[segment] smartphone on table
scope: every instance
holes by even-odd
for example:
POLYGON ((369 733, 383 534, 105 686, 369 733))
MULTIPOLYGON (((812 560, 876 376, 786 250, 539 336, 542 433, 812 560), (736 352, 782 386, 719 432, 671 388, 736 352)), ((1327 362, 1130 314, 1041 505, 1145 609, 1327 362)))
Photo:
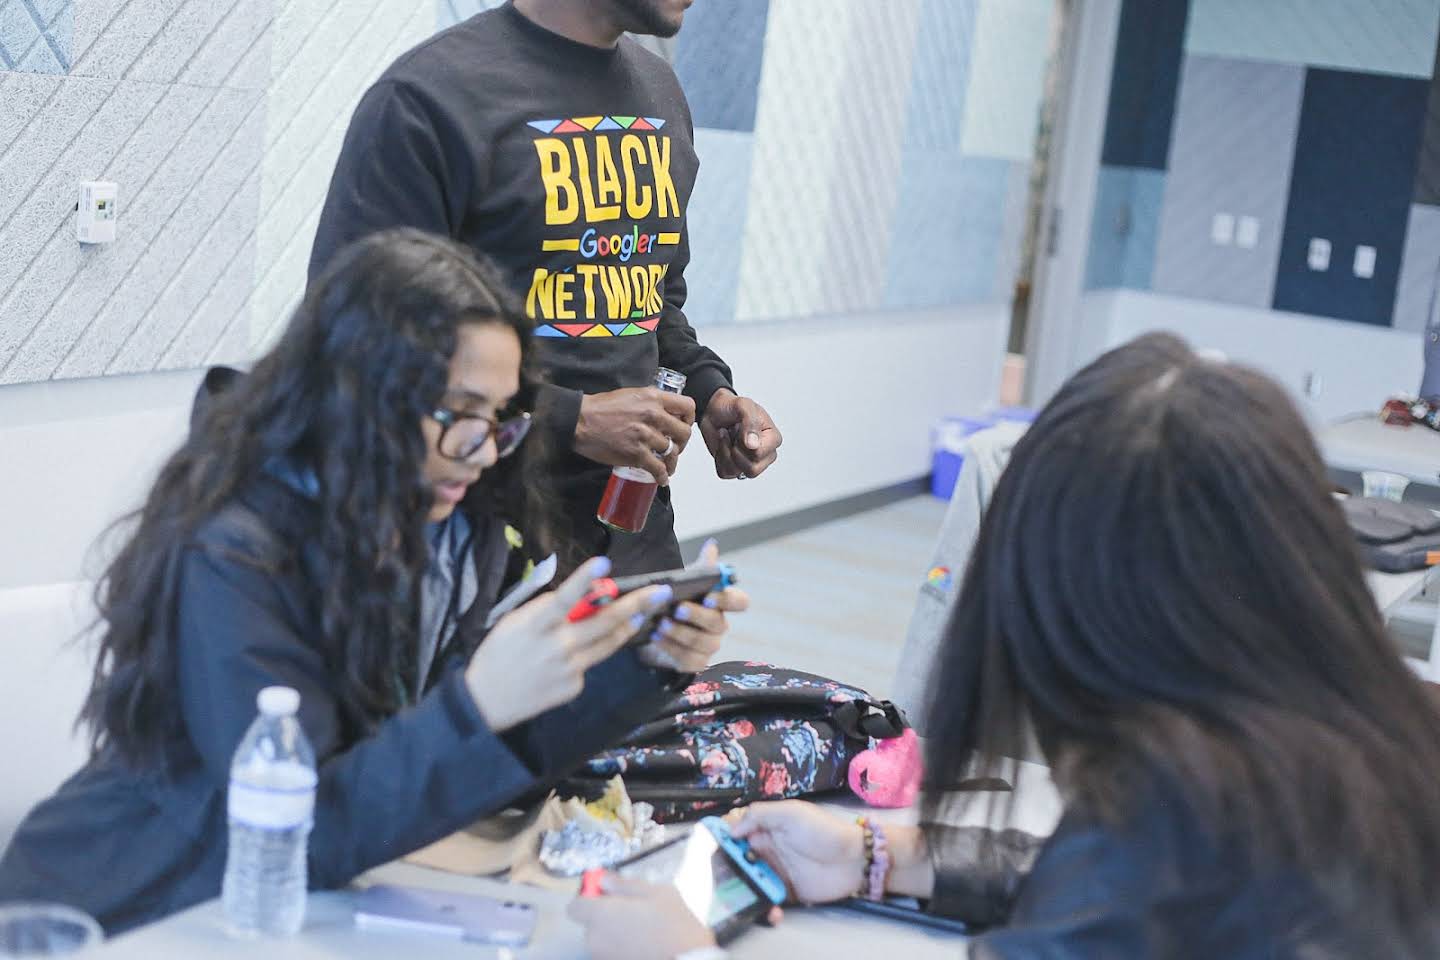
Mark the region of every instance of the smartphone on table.
POLYGON ((355 925, 362 930, 375 930, 430 933, 482 944, 510 947, 523 947, 529 943, 537 923, 536 910, 533 905, 475 894, 465 894, 426 888, 381 884, 366 888, 357 895, 354 907, 355 925))

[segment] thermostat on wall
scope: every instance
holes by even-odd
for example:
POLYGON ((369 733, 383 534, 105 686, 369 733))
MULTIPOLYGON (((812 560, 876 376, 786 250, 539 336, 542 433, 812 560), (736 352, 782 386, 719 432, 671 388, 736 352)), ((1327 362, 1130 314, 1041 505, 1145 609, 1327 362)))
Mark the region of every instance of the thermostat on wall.
POLYGON ((118 186, 112 182, 91 181, 81 183, 77 213, 77 238, 79 242, 95 244, 115 242, 116 236, 116 223, 118 186))

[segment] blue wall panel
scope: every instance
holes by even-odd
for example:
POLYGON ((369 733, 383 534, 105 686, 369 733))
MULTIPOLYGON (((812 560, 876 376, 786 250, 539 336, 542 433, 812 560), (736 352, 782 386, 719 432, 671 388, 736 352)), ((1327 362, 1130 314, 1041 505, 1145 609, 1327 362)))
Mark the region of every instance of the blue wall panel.
POLYGON ((1391 324, 1429 83, 1417 79, 1311 68, 1307 74, 1276 284, 1274 308, 1379 325, 1391 324), (1332 244, 1329 269, 1313 271, 1306 262, 1312 238, 1323 238, 1332 244), (1373 246, 1377 252, 1373 278, 1356 277, 1353 267, 1357 245, 1373 246))
POLYGON ((690 104, 695 127, 754 132, 755 121, 769 7, 769 0, 726 0, 722 3, 710 2, 697 3, 686 12, 684 27, 676 39, 674 66, 690 104))
POLYGON ((1165 170, 1184 46, 1188 0, 1124 0, 1117 40, 1102 158, 1103 164, 1165 170))

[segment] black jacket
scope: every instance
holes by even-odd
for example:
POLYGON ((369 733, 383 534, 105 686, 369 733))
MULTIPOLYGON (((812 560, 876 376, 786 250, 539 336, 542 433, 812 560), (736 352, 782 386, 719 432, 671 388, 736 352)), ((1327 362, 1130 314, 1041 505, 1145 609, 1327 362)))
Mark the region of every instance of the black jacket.
MULTIPOLYGON (((412 852, 560 777, 651 715, 665 701, 672 674, 653 672, 626 650, 590 670, 582 696, 501 736, 488 728, 464 686, 462 650, 454 650, 421 700, 368 733, 340 704, 336 672, 318 649, 320 585, 325 579, 313 538, 317 518, 313 503, 278 480, 264 478, 204 525, 167 572, 180 584, 171 638, 179 653, 174 693, 183 708, 184 740, 171 745, 172 771, 132 771, 108 754, 93 759, 27 816, 0 861, 0 899, 36 899, 69 903, 93 915, 112 933, 155 919, 219 894, 227 847, 226 791, 233 752, 254 716, 257 690, 272 683, 292 686, 302 694, 300 720, 316 752, 319 780, 309 855, 311 887, 340 887, 363 871, 412 852)), ((499 520, 472 515, 480 593, 461 621, 456 648, 473 646, 499 588, 508 547, 499 520)))
POLYGON ((983 828, 926 827, 926 834, 937 879, 930 911, 988 929, 971 942, 970 956, 978 960, 1089 960, 1096 958, 1153 958, 1157 960, 1328 960, 1334 958, 1407 956, 1381 931, 1358 931, 1354 920, 1341 920, 1307 878, 1294 872, 1255 866, 1232 844, 1217 843, 1179 791, 1155 790, 1135 804, 1135 815, 1121 827, 1102 824, 1074 810, 1066 812, 1053 836, 1044 842, 1015 831, 994 832, 983 828))

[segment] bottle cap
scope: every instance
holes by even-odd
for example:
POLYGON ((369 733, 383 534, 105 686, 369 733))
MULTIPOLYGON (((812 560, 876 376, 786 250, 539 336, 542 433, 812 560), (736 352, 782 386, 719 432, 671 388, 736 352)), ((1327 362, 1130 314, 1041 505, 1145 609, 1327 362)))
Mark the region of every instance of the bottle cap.
POLYGON ((300 694, 292 688, 283 686, 272 686, 261 689, 257 697, 257 704, 260 712, 268 716, 287 716, 294 715, 298 710, 300 703, 300 694))

